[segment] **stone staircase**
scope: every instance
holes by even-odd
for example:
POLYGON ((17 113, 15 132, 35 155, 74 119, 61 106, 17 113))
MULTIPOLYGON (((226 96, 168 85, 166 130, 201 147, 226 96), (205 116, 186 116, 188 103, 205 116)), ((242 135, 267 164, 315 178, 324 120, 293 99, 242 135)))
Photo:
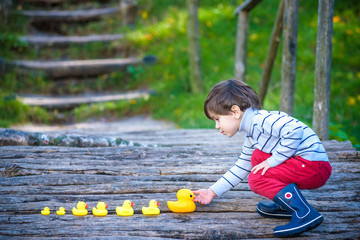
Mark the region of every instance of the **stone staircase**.
MULTIPOLYGON (((16 11, 17 14, 27 17, 29 22, 28 35, 19 37, 21 41, 27 42, 29 46, 40 50, 46 48, 50 53, 55 49, 65 49, 70 46, 81 46, 85 44, 101 42, 106 43, 121 42, 125 33, 111 32, 94 32, 85 35, 80 33, 76 33, 74 26, 81 26, 100 21, 106 17, 116 16, 116 20, 121 19, 120 26, 134 26, 137 10, 137 2, 134 0, 97 0, 19 0, 15 3, 21 4, 21 10, 16 11), (70 34, 63 29, 73 29, 70 34)), ((141 53, 129 50, 124 52, 120 58, 119 53, 114 53, 112 57, 106 56, 104 57, 99 54, 98 58, 84 59, 70 59, 67 57, 60 57, 31 60, 24 59, 14 60, 5 60, 5 69, 12 69, 20 73, 35 72, 41 72, 45 77, 54 81, 61 82, 66 85, 67 79, 72 82, 81 81, 85 79, 94 78, 102 74, 109 74, 120 71, 124 72, 130 66, 140 65, 144 63, 152 63, 157 59, 153 56, 143 57, 139 57, 141 53)), ((58 96, 48 96, 32 94, 20 96, 24 103, 28 105, 45 107, 51 109, 69 109, 81 104, 109 101, 115 101, 123 99, 130 99, 144 97, 148 97, 151 91, 147 89, 136 89, 129 92, 124 91, 108 92, 103 94, 98 92, 92 94, 88 92, 84 95, 58 96)))

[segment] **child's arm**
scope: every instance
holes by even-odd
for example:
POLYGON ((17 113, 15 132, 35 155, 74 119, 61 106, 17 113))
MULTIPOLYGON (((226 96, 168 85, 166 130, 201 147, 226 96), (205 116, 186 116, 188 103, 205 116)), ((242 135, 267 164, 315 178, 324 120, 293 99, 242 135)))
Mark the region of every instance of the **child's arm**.
POLYGON ((207 204, 211 203, 215 196, 217 195, 210 189, 199 189, 201 190, 193 191, 193 192, 196 196, 194 200, 194 202, 196 202, 202 204, 207 204))
POLYGON ((231 189, 243 180, 249 174, 252 167, 251 164, 251 156, 254 150, 251 146, 252 144, 249 137, 247 136, 244 143, 241 154, 238 158, 238 160, 233 167, 228 170, 221 178, 208 189, 201 189, 197 191, 194 191, 194 194, 198 194, 194 201, 203 204, 208 204, 212 201, 214 197, 219 197, 223 194, 231 189))
POLYGON ((251 162, 251 158, 252 154, 255 149, 252 146, 253 144, 250 137, 246 136, 245 139, 241 154, 236 162, 233 167, 232 167, 214 184, 209 188, 219 197, 237 185, 247 177, 252 167, 251 162))

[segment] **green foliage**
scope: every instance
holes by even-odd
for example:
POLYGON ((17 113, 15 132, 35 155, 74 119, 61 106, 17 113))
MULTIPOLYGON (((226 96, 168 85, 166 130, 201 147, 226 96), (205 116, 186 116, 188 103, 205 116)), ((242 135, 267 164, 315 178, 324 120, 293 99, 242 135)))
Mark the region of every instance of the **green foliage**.
POLYGON ((9 127, 13 122, 20 123, 24 123, 29 121, 34 122, 39 122, 46 123, 50 121, 51 117, 44 109, 37 107, 30 107, 25 105, 18 101, 15 94, 11 94, 5 95, 0 94, 0 127, 9 127))
POLYGON ((113 102, 99 103, 88 105, 82 105, 74 109, 73 113, 76 121, 83 121, 90 118, 97 118, 99 119, 106 118, 110 119, 115 118, 119 118, 127 116, 133 116, 131 115, 141 114, 148 111, 150 101, 150 97, 145 97, 142 99, 134 99, 118 101, 113 102))
POLYGON ((11 49, 12 50, 23 51, 24 48, 28 47, 28 45, 26 42, 20 41, 18 37, 16 35, 10 34, 5 33, 0 35, 0 43, 3 48, 11 49))

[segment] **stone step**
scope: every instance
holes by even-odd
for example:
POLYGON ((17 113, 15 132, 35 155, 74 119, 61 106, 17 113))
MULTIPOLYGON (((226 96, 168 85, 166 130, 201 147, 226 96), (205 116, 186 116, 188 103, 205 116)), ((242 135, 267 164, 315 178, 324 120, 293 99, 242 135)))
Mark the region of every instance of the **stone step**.
POLYGON ((98 75, 115 71, 121 70, 128 66, 132 65, 136 65, 140 64, 144 62, 149 62, 147 56, 143 59, 132 57, 131 58, 113 59, 105 59, 83 60, 23 60, 5 61, 5 69, 17 68, 18 72, 25 72, 30 70, 37 71, 43 71, 47 76, 53 78, 76 77, 82 77, 98 75))
POLYGON ((56 97, 52 96, 32 95, 28 95, 20 96, 19 99, 21 101, 25 104, 31 106, 37 106, 42 107, 48 109, 58 109, 60 110, 73 108, 82 104, 88 104, 104 102, 124 100, 128 100, 142 98, 149 98, 153 91, 145 89, 147 90, 140 90, 124 92, 108 94, 91 94, 93 95, 88 94, 80 95, 62 96, 56 97))
POLYGON ((73 10, 29 10, 17 11, 18 14, 29 17, 32 22, 68 22, 85 21, 99 18, 105 15, 117 13, 117 12, 121 11, 122 7, 118 6, 119 7, 114 7, 98 9, 73 10))
MULTIPOLYGON (((90 0, 17 0, 17 2, 26 3, 33 3, 37 4, 41 3, 44 4, 59 4, 72 2, 77 3, 87 2, 90 0)), ((92 1, 105 2, 109 2, 109 0, 94 0, 92 1)))
POLYGON ((122 34, 105 34, 101 35, 97 35, 79 36, 61 36, 47 35, 49 36, 33 35, 23 36, 19 38, 21 41, 26 42, 30 45, 35 46, 43 47, 46 46, 50 47, 51 46, 65 46, 71 44, 84 44, 92 42, 105 42, 118 40, 123 39, 124 35, 122 34))

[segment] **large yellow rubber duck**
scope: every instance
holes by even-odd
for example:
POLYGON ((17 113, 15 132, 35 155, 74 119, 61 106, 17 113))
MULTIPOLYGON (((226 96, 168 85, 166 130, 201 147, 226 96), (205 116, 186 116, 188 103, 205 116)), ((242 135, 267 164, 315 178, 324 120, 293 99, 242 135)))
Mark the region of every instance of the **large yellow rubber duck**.
POLYGON ((196 206, 193 200, 194 198, 194 194, 191 190, 187 189, 180 189, 177 193, 177 197, 178 201, 167 201, 168 208, 173 212, 179 213, 183 213, 194 212, 196 208, 196 206))
POLYGON ((108 214, 108 210, 105 209, 109 206, 103 202, 98 202, 97 206, 92 209, 92 211, 93 215, 98 216, 106 216, 108 214))
POLYGON ((45 207, 42 211, 41 209, 41 214, 44 215, 49 215, 50 213, 50 209, 47 207, 45 207))
POLYGON ((60 207, 59 210, 56 211, 56 214, 59 215, 64 215, 65 213, 65 208, 64 207, 60 207))
POLYGON ((88 206, 85 202, 81 201, 79 201, 77 205, 77 208, 73 207, 72 211, 73 215, 78 216, 86 216, 88 214, 88 210, 86 209, 88 206))
POLYGON ((142 213, 145 215, 156 215, 160 214, 159 203, 155 200, 151 200, 149 203, 149 207, 147 207, 143 206, 142 209, 142 213))
POLYGON ((132 207, 134 206, 134 203, 129 200, 125 200, 122 206, 123 207, 116 207, 116 212, 118 216, 132 216, 134 213, 134 211, 132 207))

